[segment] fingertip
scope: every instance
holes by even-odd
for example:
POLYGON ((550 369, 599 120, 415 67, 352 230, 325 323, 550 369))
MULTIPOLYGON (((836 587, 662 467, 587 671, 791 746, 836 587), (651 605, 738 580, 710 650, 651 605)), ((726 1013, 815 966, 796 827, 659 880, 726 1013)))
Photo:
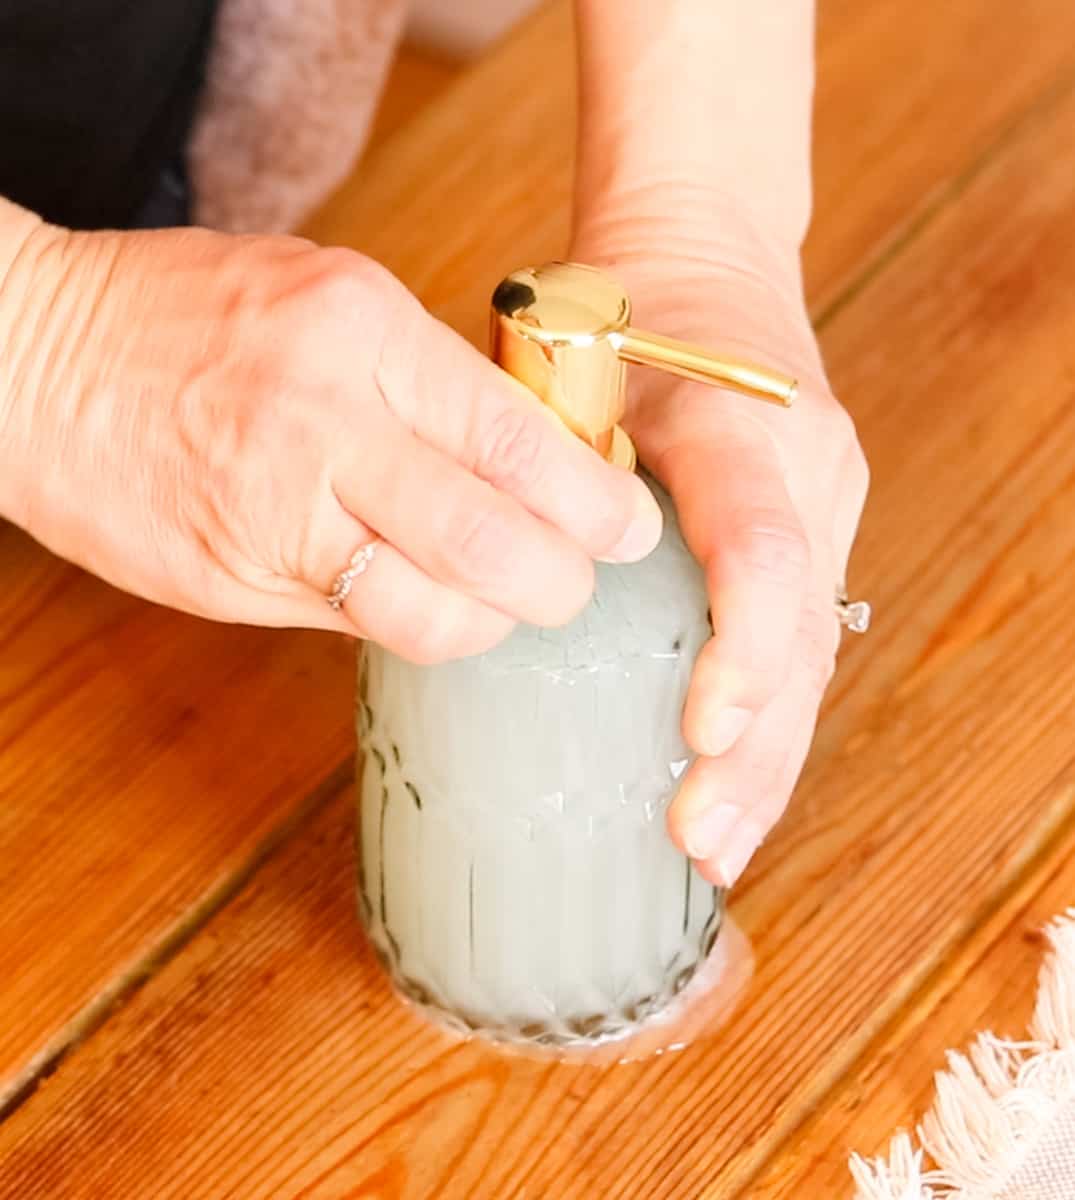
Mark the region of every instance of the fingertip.
POLYGON ((693 763, 687 772, 668 810, 667 823, 669 833, 676 845, 685 853, 690 854, 687 844, 687 833, 696 820, 712 805, 716 797, 710 778, 713 763, 701 757, 693 763))
POLYGON ((736 806, 717 804, 685 829, 684 848, 698 870, 708 881, 719 887, 730 888, 736 883, 763 842, 765 834, 761 826, 736 806))
POLYGON ((725 798, 726 790, 721 785, 721 766, 712 760, 700 759, 691 767, 669 811, 668 826, 671 838, 693 862, 703 877, 717 886, 730 887, 735 883, 764 839, 766 828, 756 814, 725 798))
POLYGON ((631 480, 632 496, 632 512, 626 529, 616 545, 600 560, 615 563, 631 563, 640 561, 652 553, 659 543, 663 533, 663 515, 659 505, 652 493, 642 480, 632 476, 631 480))
POLYGON ((705 860, 692 860, 694 868, 707 882, 718 888, 725 888, 728 886, 725 882, 716 864, 705 860))
POLYGON ((697 813, 685 825, 683 831, 683 846, 689 857, 700 862, 712 859, 733 835, 743 818, 742 811, 733 804, 717 802, 697 813))
POLYGON ((714 855, 706 861, 712 873, 713 880, 718 886, 731 887, 736 883, 763 842, 765 834, 761 826, 748 816, 744 816, 737 826, 733 829, 714 855))

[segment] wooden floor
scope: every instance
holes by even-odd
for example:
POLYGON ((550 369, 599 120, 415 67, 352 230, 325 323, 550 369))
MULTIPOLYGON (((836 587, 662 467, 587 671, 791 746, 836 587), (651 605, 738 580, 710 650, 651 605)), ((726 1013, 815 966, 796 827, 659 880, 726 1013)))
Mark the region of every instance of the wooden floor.
MULTIPOLYGON (((809 292, 834 385, 854 414, 874 472, 873 490, 854 564, 855 591, 875 601, 875 630, 847 645, 810 764, 791 810, 736 890, 732 906, 758 957, 753 986, 730 1022, 681 1053, 629 1067, 584 1068, 523 1060, 449 1041, 397 1005, 364 947, 354 918, 350 788, 350 648, 331 637, 220 628, 131 600, 52 559, 12 529, 0 529, 0 960, 0 1197, 302 1198, 720 1200, 850 1196, 847 1149, 876 1150, 925 1105, 944 1051, 985 1026, 1019 1034, 1030 1009, 1043 921, 1075 900, 1075 405, 1075 10, 1069 0, 822 0, 815 230, 808 250, 809 292)), ((432 102, 406 111, 307 231, 376 254, 456 326, 479 341, 490 287, 506 269, 564 251, 573 126, 569 4, 556 0, 488 58, 456 79, 430 72, 432 102)))

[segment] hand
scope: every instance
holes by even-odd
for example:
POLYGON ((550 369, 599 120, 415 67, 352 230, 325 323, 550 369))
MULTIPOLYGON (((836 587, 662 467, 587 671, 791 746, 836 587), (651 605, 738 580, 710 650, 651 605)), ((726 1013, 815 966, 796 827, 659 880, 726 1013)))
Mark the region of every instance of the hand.
POLYGON ((610 213, 576 245, 577 259, 606 267, 629 290, 638 326, 685 339, 785 371, 799 378, 799 396, 790 410, 639 369, 634 372, 628 424, 642 460, 673 496, 686 541, 705 569, 715 633, 697 660, 684 713, 684 735, 698 755, 668 813, 671 834, 709 880, 727 886, 734 882, 788 803, 811 742, 821 699, 832 672, 840 633, 834 610, 867 490, 868 472, 850 419, 829 390, 801 296, 797 262, 779 259, 751 229, 712 217, 698 222, 680 212, 673 218, 644 220, 610 213))
POLYGON ((217 619, 275 626, 308 626, 370 637, 414 661, 433 661, 487 649, 506 635, 516 619, 550 626, 570 620, 591 595, 593 557, 629 562, 650 552, 660 533, 660 513, 641 481, 604 463, 555 423, 532 395, 427 313, 391 275, 358 255, 289 238, 237 238, 198 230, 75 234, 39 224, 28 238, 3 281, 0 302, 5 387, 0 393, 0 510, 54 550, 126 589, 156 601, 217 619), (358 545, 384 538, 340 613, 332 612, 324 597, 358 545))

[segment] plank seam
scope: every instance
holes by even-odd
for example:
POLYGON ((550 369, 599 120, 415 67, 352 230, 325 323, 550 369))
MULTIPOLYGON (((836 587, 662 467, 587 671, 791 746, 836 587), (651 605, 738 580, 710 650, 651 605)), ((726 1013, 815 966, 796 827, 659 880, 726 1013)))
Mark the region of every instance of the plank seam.
POLYGON ((868 1060, 872 1050, 886 1040, 914 1008, 938 986, 952 958, 968 945, 979 929, 989 922, 1016 894, 1046 868, 1053 844, 1075 833, 1075 791, 1070 781, 1075 762, 1072 758, 1040 792, 1043 804, 1053 797, 1042 824, 1009 866, 998 887, 970 914, 953 925, 950 936, 911 970, 892 994, 892 1002, 878 1009, 856 1038, 849 1039, 844 1053, 831 1059, 831 1067, 810 1087, 805 1099, 789 1118, 776 1126, 768 1145, 763 1138, 743 1181, 736 1184, 735 1194, 725 1200, 751 1200, 750 1192, 755 1183, 793 1143, 811 1119, 836 1092, 855 1067, 868 1060))
POLYGON ((866 289, 912 246, 931 224, 956 203, 983 173, 1010 147, 1020 142, 1029 127, 1061 105, 1075 87, 1075 64, 1070 63, 1025 109, 1013 115, 986 147, 961 171, 930 189, 922 206, 911 213, 903 227, 895 229, 872 255, 868 253, 856 269, 848 273, 847 283, 836 288, 832 297, 811 314, 814 327, 817 331, 823 330, 866 289))
POLYGON ((65 1058, 121 1010, 159 970, 172 961, 231 900, 235 898, 296 834, 300 833, 352 780, 352 763, 350 758, 334 768, 293 810, 257 842, 244 861, 191 905, 161 937, 158 943, 110 980, 94 998, 84 1005, 0 1092, 0 1123, 10 1117, 32 1096, 40 1084, 57 1070, 65 1058))

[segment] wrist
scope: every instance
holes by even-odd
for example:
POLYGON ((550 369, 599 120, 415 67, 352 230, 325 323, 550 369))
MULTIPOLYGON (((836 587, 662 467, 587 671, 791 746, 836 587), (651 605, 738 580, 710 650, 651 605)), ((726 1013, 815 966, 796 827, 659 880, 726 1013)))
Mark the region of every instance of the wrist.
POLYGON ((603 208, 620 206, 639 190, 700 189, 721 197, 723 205, 750 215, 770 239, 797 254, 809 224, 812 203, 810 153, 814 68, 814 0, 727 0, 718 5, 704 0, 665 0, 656 26, 652 6, 637 0, 575 0, 578 31, 579 123, 576 184, 576 219, 581 229, 603 208))
MULTIPOLYGON (((797 279, 801 274, 801 251, 811 218, 809 176, 803 178, 800 189, 791 184, 784 198, 762 198, 752 191, 693 164, 666 162, 656 169, 647 163, 631 164, 625 160, 601 172, 601 183, 577 184, 571 233, 575 242, 621 241, 643 228, 673 236, 678 241, 706 247, 728 258, 744 252, 763 257, 781 275, 797 279)), ((655 244, 653 251, 660 254, 661 247, 655 244)))
POLYGON ((762 280, 792 311, 804 310, 802 268, 799 246, 786 239, 740 198, 709 185, 682 179, 654 179, 629 187, 580 213, 573 232, 572 251, 582 261, 618 268, 624 273, 661 276, 669 282, 701 276, 710 281, 716 273, 762 280))
POLYGON ((571 247, 571 258, 608 271, 623 286, 632 300, 632 320, 637 326, 723 350, 728 354, 784 371, 798 379, 804 394, 820 394, 829 391, 824 369, 805 301, 799 255, 777 246, 745 215, 730 207, 713 208, 687 218, 663 205, 659 213, 610 213, 581 232, 571 247))
POLYGON ((50 248, 64 233, 27 210, 0 198, 0 517, 28 528, 28 481, 35 475, 31 455, 34 439, 32 431, 37 400, 43 310, 40 297, 51 288, 50 248))

